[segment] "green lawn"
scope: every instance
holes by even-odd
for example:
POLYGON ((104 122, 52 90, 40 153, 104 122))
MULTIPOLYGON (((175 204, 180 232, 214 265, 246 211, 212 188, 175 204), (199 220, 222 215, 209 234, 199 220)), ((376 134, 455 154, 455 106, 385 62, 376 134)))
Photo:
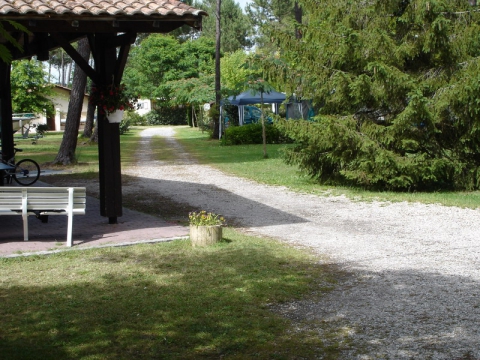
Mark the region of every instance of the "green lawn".
POLYGON ((295 191, 310 193, 324 196, 333 195, 344 195, 354 200, 371 201, 375 200, 384 201, 402 201, 443 204, 449 206, 457 206, 476 209, 480 207, 480 191, 466 192, 414 192, 410 193, 366 191, 362 188, 322 186, 299 172, 296 167, 287 165, 282 161, 282 151, 287 145, 267 145, 268 159, 263 159, 262 145, 226 146, 220 145, 219 141, 210 140, 207 133, 203 133, 197 129, 186 127, 176 127, 177 137, 188 151, 192 154, 202 163, 212 165, 226 172, 260 182, 273 185, 283 185, 295 191))
POLYGON ((0 359, 241 359, 311 359, 321 354, 326 359, 336 359, 341 348, 347 345, 344 329, 327 329, 323 335, 313 330, 309 319, 300 322, 300 329, 294 330, 289 320, 271 310, 276 304, 302 298, 319 298, 334 285, 333 272, 317 263, 314 257, 307 253, 270 240, 246 236, 226 228, 224 241, 217 245, 204 248, 193 248, 187 240, 149 245, 81 251, 71 251, 53 255, 0 260, 0 316, 2 323, 0 330, 0 359))

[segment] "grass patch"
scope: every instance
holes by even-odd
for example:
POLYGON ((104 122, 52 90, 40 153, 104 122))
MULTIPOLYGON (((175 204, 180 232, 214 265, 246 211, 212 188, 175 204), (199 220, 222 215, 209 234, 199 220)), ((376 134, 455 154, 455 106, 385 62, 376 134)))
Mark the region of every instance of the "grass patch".
POLYGON ((151 154, 156 160, 168 162, 174 162, 178 157, 177 150, 172 147, 169 142, 165 137, 156 136, 151 139, 151 154))
MULTIPOLYGON (((49 169, 57 170, 64 169, 77 173, 98 173, 98 144, 90 141, 79 136, 77 141, 76 156, 77 163, 67 166, 51 164, 56 157, 62 141, 63 133, 59 132, 48 132, 46 136, 37 140, 37 144, 32 144, 31 139, 24 139, 20 137, 15 137, 15 145, 24 151, 16 154, 16 161, 26 158, 32 159, 38 162, 42 170, 49 169)), ((121 146, 121 156, 122 166, 129 166, 134 165, 137 161, 137 151, 138 151, 141 127, 137 127, 120 136, 121 146)))
POLYGON ((7 359, 220 359, 288 359, 315 358, 336 359, 341 348, 342 329, 331 330, 328 344, 305 323, 301 330, 293 330, 289 321, 269 309, 279 303, 307 297, 315 291, 317 295, 329 290, 334 282, 326 269, 315 263, 313 256, 274 241, 241 235, 226 228, 224 242, 208 248, 192 248, 188 240, 130 247, 67 252, 49 256, 0 260, 0 295, 1 301, 0 354, 7 359))
POLYGON ((367 191, 360 188, 323 186, 299 172, 296 167, 285 164, 282 159, 282 152, 288 145, 267 145, 268 159, 264 159, 261 145, 222 146, 219 141, 209 139, 208 134, 186 126, 184 127, 176 127, 176 136, 182 144, 200 163, 212 165, 228 173, 257 181, 265 184, 285 186, 295 191, 323 195, 344 195, 351 199, 362 201, 388 201, 399 202, 404 201, 425 203, 429 204, 436 203, 448 206, 456 206, 475 209, 480 208, 480 191, 464 192, 420 192, 406 193, 383 191, 367 191))

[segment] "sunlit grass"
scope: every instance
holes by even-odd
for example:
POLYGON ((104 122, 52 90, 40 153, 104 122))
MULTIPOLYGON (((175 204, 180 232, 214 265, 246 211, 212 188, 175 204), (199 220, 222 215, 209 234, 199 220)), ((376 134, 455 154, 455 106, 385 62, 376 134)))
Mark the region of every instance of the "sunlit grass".
MULTIPOLYGON (((47 132, 45 136, 37 140, 35 144, 32 143, 32 139, 24 139, 20 137, 15 137, 15 145, 23 151, 16 154, 16 161, 26 158, 32 159, 38 162, 42 169, 67 170, 77 173, 94 172, 98 172, 98 144, 78 136, 75 157, 76 155, 76 163, 67 166, 51 164, 54 160, 59 150, 63 136, 63 132, 47 132)), ((136 157, 139 144, 139 133, 142 128, 131 128, 131 130, 120 137, 121 145, 121 156, 122 166, 129 166, 136 163, 136 157)))
POLYGON ((436 203, 451 206, 458 206, 476 209, 480 207, 480 191, 464 192, 413 192, 409 193, 385 191, 367 191, 361 188, 325 186, 321 185, 299 172, 296 167, 285 164, 282 158, 282 152, 288 145, 267 145, 268 159, 264 159, 261 145, 222 146, 218 140, 210 140, 208 134, 189 127, 176 127, 176 136, 186 149, 202 163, 211 165, 229 173, 254 180, 265 184, 285 186, 295 191, 323 195, 344 195, 352 199, 364 201, 390 201, 399 202, 403 201, 427 203, 436 203))

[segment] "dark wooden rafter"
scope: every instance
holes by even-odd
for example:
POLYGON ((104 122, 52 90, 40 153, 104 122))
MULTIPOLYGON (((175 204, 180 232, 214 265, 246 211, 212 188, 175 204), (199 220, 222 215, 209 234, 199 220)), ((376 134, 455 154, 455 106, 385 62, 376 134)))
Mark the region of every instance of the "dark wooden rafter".
POLYGON ((135 42, 137 34, 135 32, 130 34, 123 34, 129 37, 125 43, 121 45, 114 72, 115 76, 115 85, 119 85, 122 79, 124 70, 127 62, 129 52, 132 44, 135 42))
MULTIPOLYGON (((60 45, 75 62, 87 75, 95 84, 99 84, 103 82, 99 77, 98 73, 80 56, 76 50, 61 33, 52 33, 50 36, 60 45)), ((136 33, 119 34, 110 42, 103 46, 116 47, 120 46, 120 51, 116 66, 115 77, 117 79, 121 79, 121 74, 122 74, 127 60, 130 47, 135 41, 136 37, 136 33)), ((97 48, 92 44, 94 36, 88 36, 92 50, 97 48)))
POLYGON ((89 65, 87 61, 85 61, 71 44, 64 38, 62 34, 56 33, 52 33, 51 36, 53 38, 57 41, 66 52, 75 62, 87 75, 94 83, 98 83, 99 79, 98 75, 93 68, 89 65))
MULTIPOLYGON (((99 62, 99 56, 96 45, 96 38, 94 34, 88 34, 87 37, 89 42, 91 53, 91 57, 92 55, 95 64, 98 64, 99 62)), ((92 80, 94 83, 96 82, 92 80)))

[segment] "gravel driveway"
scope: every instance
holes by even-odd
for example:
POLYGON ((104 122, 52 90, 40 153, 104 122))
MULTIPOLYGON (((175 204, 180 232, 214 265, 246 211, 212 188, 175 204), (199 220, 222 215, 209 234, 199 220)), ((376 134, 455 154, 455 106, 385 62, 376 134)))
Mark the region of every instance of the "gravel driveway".
POLYGON ((291 319, 314 319, 325 325, 344 329, 353 345, 344 354, 344 359, 480 359, 480 247, 480 211, 450 207, 407 203, 355 202, 342 197, 323 197, 295 193, 281 187, 268 186, 228 175, 208 166, 196 164, 173 138, 173 128, 156 128, 143 131, 143 149, 141 155, 148 165, 146 173, 140 166, 126 171, 132 175, 141 173, 140 185, 180 202, 221 214, 247 232, 276 238, 292 244, 311 248, 319 254, 319 261, 335 264, 349 275, 340 280, 335 290, 316 302, 303 302, 288 304, 277 309, 291 319), (180 156, 175 163, 155 162, 149 161, 149 142, 152 136, 164 136, 180 156))

